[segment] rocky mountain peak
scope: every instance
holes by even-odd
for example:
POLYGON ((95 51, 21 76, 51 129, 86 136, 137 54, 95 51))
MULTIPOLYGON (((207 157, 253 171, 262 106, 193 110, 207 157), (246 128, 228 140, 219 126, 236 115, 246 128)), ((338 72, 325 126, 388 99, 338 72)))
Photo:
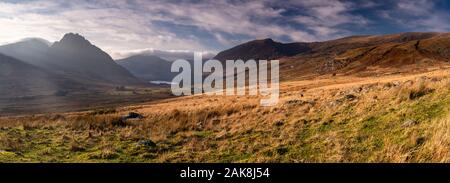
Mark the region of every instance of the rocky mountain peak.
POLYGON ((63 45, 70 46, 81 47, 90 46, 91 44, 88 40, 79 34, 77 33, 68 33, 63 36, 63 37, 60 41, 55 43, 55 45, 63 45))

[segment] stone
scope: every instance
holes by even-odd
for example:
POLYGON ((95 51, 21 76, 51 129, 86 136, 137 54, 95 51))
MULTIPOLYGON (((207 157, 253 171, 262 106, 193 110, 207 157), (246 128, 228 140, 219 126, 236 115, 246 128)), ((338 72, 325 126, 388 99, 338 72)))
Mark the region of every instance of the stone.
POLYGON ((357 97, 355 95, 351 94, 347 94, 346 96, 345 94, 345 99, 351 101, 355 100, 357 97))
POLYGON ((402 127, 408 127, 413 126, 419 124, 419 122, 415 120, 414 120, 409 119, 405 121, 402 125, 402 127))
POLYGON ((141 114, 133 112, 130 112, 127 116, 123 116, 122 119, 122 120, 133 119, 141 119, 145 117, 141 115, 141 114))
POLYGON ((138 142, 138 146, 139 145, 147 147, 156 147, 156 143, 150 140, 141 140, 138 142))

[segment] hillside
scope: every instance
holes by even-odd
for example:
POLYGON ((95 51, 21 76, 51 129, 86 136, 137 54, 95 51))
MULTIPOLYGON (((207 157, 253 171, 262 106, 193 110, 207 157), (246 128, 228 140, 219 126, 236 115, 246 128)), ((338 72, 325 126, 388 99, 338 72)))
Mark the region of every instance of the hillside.
POLYGON ((68 90, 73 89, 80 86, 80 84, 63 77, 48 72, 35 66, 31 65, 10 57, 0 54, 0 98, 4 99, 7 98, 13 99, 19 97, 29 97, 43 95, 54 95, 59 91, 64 90, 68 90))
POLYGON ((293 43, 285 44, 275 42, 269 39, 263 40, 257 40, 242 44, 225 51, 219 53, 215 58, 221 60, 225 60, 230 59, 234 60, 239 59, 247 60, 251 58, 260 59, 279 59, 281 64, 280 68, 281 78, 285 80, 292 80, 304 78, 311 78, 326 75, 338 74, 343 75, 354 75, 367 76, 400 72, 413 72, 418 73, 426 71, 433 68, 446 67, 449 63, 450 59, 449 55, 450 51, 450 33, 401 33, 397 34, 374 36, 354 36, 323 42, 301 43, 293 43))
POLYGON ((301 54, 294 57, 281 59, 284 65, 282 68, 285 72, 284 79, 290 79, 300 77, 307 77, 330 74, 369 76, 398 73, 419 73, 428 71, 430 69, 438 69, 441 67, 448 67, 450 58, 447 55, 450 50, 447 43, 450 38, 450 34, 446 33, 403 33, 401 34, 379 36, 368 36, 352 37, 321 43, 315 43, 312 52, 305 54, 301 54))
POLYGON ((0 46, 0 53, 6 55, 10 56, 29 64, 42 68, 46 68, 48 56, 49 47, 49 43, 44 40, 34 38, 32 39, 28 39, 20 41, 19 42, 0 46))
POLYGON ((221 61, 232 60, 236 60, 241 59, 246 61, 250 59, 261 60, 268 60, 275 59, 283 57, 293 56, 305 52, 310 51, 310 48, 307 43, 287 43, 287 44, 276 42, 269 38, 267 39, 250 41, 221 52, 217 54, 214 58, 221 61))
POLYGON ((259 107, 259 97, 213 96, 196 96, 177 98, 120 108, 114 108, 106 110, 58 114, 0 118, 0 162, 7 162, 252 162, 449 162, 450 102, 450 74, 449 69, 420 74, 404 76, 398 75, 375 77, 354 77, 326 78, 282 83, 280 102, 274 107, 259 107), (140 119, 121 120, 131 112, 137 112, 145 117, 140 119))

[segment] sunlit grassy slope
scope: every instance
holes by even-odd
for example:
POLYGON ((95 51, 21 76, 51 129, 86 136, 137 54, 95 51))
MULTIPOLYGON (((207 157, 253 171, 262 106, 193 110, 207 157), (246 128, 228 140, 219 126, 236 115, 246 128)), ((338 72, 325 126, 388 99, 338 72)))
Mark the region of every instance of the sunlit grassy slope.
POLYGON ((258 97, 192 96, 165 100, 144 105, 84 112, 12 117, 0 118, 0 162, 450 162, 450 73, 448 69, 441 70, 415 75, 394 75, 375 77, 353 77, 349 76, 325 77, 310 80, 286 82, 281 83, 281 96, 278 105, 271 107, 260 107, 258 97), (141 113, 146 118, 123 121, 118 119, 130 112, 141 113))

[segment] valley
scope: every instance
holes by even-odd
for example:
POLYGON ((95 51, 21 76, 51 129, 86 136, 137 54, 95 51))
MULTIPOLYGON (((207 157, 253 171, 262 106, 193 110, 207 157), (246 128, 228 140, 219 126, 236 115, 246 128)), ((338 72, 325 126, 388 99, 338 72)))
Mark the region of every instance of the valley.
POLYGON ((261 96, 221 96, 198 95, 173 97, 169 87, 146 83, 149 79, 170 81, 173 75, 160 75, 165 72, 144 61, 148 59, 162 64, 162 68, 169 69, 169 65, 162 59, 146 56, 135 57, 116 61, 81 37, 74 34, 66 35, 55 47, 67 51, 70 56, 60 53, 58 58, 71 64, 58 63, 53 65, 43 61, 38 64, 19 60, 17 55, 0 57, 0 64, 8 65, 2 70, 0 106, 0 162, 296 162, 450 162, 450 61, 450 33, 401 33, 388 35, 370 36, 355 36, 322 42, 300 43, 279 43, 270 39, 254 40, 221 52, 214 58, 222 62, 228 59, 280 59, 280 100, 275 106, 265 107, 260 105, 261 96), (76 56, 81 49, 82 68, 78 67, 76 56), (31 82, 23 73, 33 74, 31 82), (105 68, 100 75, 94 68, 105 68), (29 85, 38 81, 47 85, 29 85))
POLYGON ((190 96, 172 99, 166 99, 139 105, 113 108, 109 110, 62 113, 1 118, 0 143, 1 147, 0 158, 2 162, 195 162, 449 162, 450 96, 450 69, 445 69, 420 74, 406 75, 394 75, 378 77, 345 77, 285 82, 281 84, 280 104, 272 107, 260 107, 258 97, 190 96), (131 111, 143 115, 142 119, 121 120, 122 116, 127 116, 131 111))
POLYGON ((48 95, 41 95, 25 96, 13 98, 0 98, 0 116, 32 115, 35 114, 52 113, 78 111, 93 110, 98 109, 111 108, 152 101, 174 97, 170 94, 170 89, 166 86, 155 86, 151 87, 136 87, 134 88, 130 87, 126 89, 119 89, 111 87, 99 89, 96 91, 78 91, 62 96, 55 96, 54 94, 48 95))

